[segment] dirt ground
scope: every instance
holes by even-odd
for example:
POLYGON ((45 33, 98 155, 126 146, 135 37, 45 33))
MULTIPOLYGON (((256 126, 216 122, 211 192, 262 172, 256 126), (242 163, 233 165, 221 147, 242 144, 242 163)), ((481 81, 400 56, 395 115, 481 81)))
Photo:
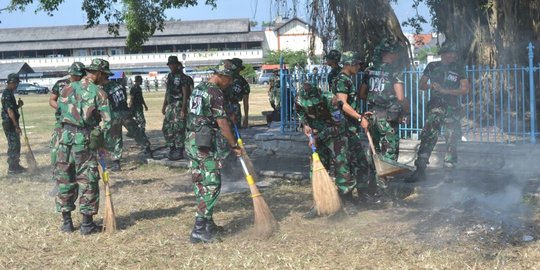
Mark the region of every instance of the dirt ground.
MULTIPOLYGON (((5 137, 1 135, 0 172, 0 197, 3 201, 0 213, 0 269, 240 269, 244 268, 267 269, 540 269, 540 214, 538 198, 534 193, 523 192, 538 189, 540 178, 534 175, 521 176, 484 172, 482 177, 470 178, 471 172, 459 172, 451 179, 460 179, 452 182, 442 181, 444 177, 432 172, 430 183, 414 187, 414 193, 408 196, 399 195, 395 190, 413 189, 393 185, 387 190, 391 195, 382 202, 362 203, 359 215, 349 217, 343 216, 305 220, 301 215, 310 208, 311 192, 309 184, 282 180, 263 190, 264 197, 279 223, 280 230, 267 240, 251 239, 248 233, 253 223, 252 201, 248 192, 223 194, 218 203, 214 217, 217 223, 225 226, 226 231, 221 237, 223 241, 215 244, 189 244, 188 239, 193 223, 195 207, 189 173, 184 170, 164 167, 159 165, 142 165, 137 162, 137 149, 131 140, 127 140, 123 172, 111 173, 112 191, 119 229, 118 233, 82 236, 77 232, 68 235, 59 231, 61 216, 54 211, 54 198, 48 194, 53 186, 47 148, 53 113, 46 103, 47 96, 25 96, 25 114, 30 139, 40 167, 38 172, 17 177, 6 177, 5 137)), ((147 113, 148 129, 154 146, 163 142, 160 138, 162 92, 146 95, 151 110, 147 113)), ((260 111, 267 110, 265 88, 255 88, 252 97, 253 123, 264 123, 260 111)), ((80 225, 81 217, 74 214, 76 228, 80 225)), ((102 218, 100 212, 95 219, 100 223, 102 218)))

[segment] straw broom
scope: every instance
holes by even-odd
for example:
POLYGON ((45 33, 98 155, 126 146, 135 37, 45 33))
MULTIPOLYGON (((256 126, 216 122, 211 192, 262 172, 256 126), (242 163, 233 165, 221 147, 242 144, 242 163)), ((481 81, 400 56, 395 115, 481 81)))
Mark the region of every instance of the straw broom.
POLYGON ((340 211, 341 207, 341 201, 335 184, 320 160, 320 158, 316 150, 313 137, 311 135, 310 137, 312 152, 312 185, 314 202, 314 206, 320 216, 329 215, 333 215, 340 211))
MULTIPOLYGON (((23 109, 21 106, 20 111, 21 109, 21 114, 23 126, 24 140, 24 144, 26 148, 25 157, 25 159, 29 167, 30 171, 35 171, 37 168, 37 163, 34 155, 29 143, 29 138, 28 140, 26 129, 23 109)), ((21 98, 19 98, 19 102, 22 102, 21 98)))
POLYGON ((245 162, 245 161, 241 155, 239 159, 244 172, 247 183, 248 183, 253 201, 254 211, 254 236, 261 238, 267 238, 271 236, 278 228, 278 224, 261 194, 256 185, 252 175, 250 174, 245 162))
POLYGON ((252 162, 244 148, 243 142, 235 124, 234 127, 238 145, 242 151, 241 155, 239 158, 247 182, 249 186, 254 207, 254 233, 257 237, 266 238, 272 235, 278 228, 278 224, 273 215, 270 209, 262 196, 255 183, 256 172, 252 162))
POLYGON ((103 217, 103 231, 110 233, 114 233, 116 230, 116 221, 114 207, 110 190, 109 181, 109 174, 107 169, 102 155, 100 153, 99 161, 100 165, 98 168, 102 180, 104 184, 105 202, 105 207, 103 217))

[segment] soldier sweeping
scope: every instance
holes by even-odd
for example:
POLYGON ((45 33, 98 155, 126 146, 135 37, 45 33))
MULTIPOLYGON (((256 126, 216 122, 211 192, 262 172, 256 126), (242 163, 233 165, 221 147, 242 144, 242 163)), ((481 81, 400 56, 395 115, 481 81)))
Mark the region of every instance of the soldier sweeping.
POLYGON ((57 153, 56 168, 57 172, 54 176, 59 189, 56 199, 56 210, 62 213, 63 221, 60 231, 67 232, 73 232, 74 228, 71 216, 71 212, 75 210, 75 202, 79 196, 79 211, 84 216, 80 228, 80 234, 86 235, 98 232, 98 227, 93 221, 93 216, 98 213, 99 199, 99 179, 97 157, 97 150, 103 147, 103 134, 106 134, 111 126, 111 114, 107 96, 101 86, 105 84, 109 75, 108 62, 101 59, 94 59, 89 67, 85 67, 86 75, 81 81, 72 83, 64 88, 60 94, 60 102, 58 102, 59 118, 62 125, 61 134, 57 153))
MULTIPOLYGON (((111 154, 112 163, 111 167, 111 171, 120 171, 123 147, 122 127, 124 127, 128 130, 128 134, 132 134, 136 142, 144 149, 143 156, 146 157, 151 157, 152 153, 149 140, 144 132, 137 124, 128 106, 126 90, 124 86, 114 81, 109 81, 108 78, 104 85, 104 89, 108 96, 109 104, 111 108, 112 118, 111 127, 108 131, 109 133, 107 137, 106 143, 109 149, 112 149, 111 154)), ((110 68, 106 66, 109 75, 114 74, 107 68, 110 68)))
POLYGON ((437 141, 441 128, 445 126, 446 154, 444 160, 444 166, 447 168, 454 168, 457 161, 457 144, 461 138, 461 111, 458 99, 459 96, 467 95, 469 91, 469 84, 465 74, 464 66, 457 62, 457 46, 450 42, 445 42, 440 49, 441 61, 431 62, 425 69, 423 75, 420 80, 419 87, 422 90, 426 90, 431 89, 431 96, 428 105, 428 111, 425 124, 420 136, 421 143, 418 151, 417 158, 415 162, 416 170, 411 176, 405 179, 406 182, 412 182, 425 180, 425 168, 429 162, 429 158, 437 141))
POLYGON ((1 99, 2 109, 1 115, 2 119, 2 124, 8 144, 7 151, 8 174, 17 174, 25 172, 27 170, 20 165, 20 154, 21 146, 20 142, 21 130, 19 126, 19 117, 20 117, 18 109, 24 105, 21 99, 17 104, 14 94, 20 81, 18 74, 13 73, 8 75, 7 82, 7 88, 3 91, 1 99))
POLYGON ((186 142, 195 194, 197 207, 195 223, 189 239, 194 243, 203 242, 212 242, 217 241, 216 235, 222 228, 213 222, 213 211, 220 193, 221 185, 220 169, 222 165, 223 157, 220 150, 230 146, 237 156, 241 155, 241 150, 237 144, 226 116, 224 104, 223 90, 231 85, 234 74, 232 70, 224 69, 216 73, 206 82, 199 84, 194 90, 189 99, 189 111, 186 142))

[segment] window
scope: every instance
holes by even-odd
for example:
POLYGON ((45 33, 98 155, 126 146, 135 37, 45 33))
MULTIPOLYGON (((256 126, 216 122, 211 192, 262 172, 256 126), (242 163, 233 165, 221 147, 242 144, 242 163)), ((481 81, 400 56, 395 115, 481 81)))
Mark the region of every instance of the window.
POLYGON ((93 48, 95 49, 91 49, 91 55, 94 56, 98 56, 105 55, 105 50, 102 48, 93 48))
POLYGON ((124 49, 122 48, 110 48, 109 51, 110 49, 110 54, 113 55, 120 55, 124 54, 124 49))

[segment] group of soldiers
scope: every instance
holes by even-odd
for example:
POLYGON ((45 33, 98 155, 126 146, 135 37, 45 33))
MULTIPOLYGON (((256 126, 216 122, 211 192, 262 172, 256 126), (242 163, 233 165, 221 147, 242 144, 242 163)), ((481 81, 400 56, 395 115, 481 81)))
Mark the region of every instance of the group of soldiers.
MULTIPOLYGON (((392 39, 384 39, 377 48, 373 64, 365 70, 363 79, 358 87, 353 80, 365 62, 358 52, 332 50, 324 57, 331 70, 328 75, 328 91, 322 91, 317 80, 307 80, 297 95, 296 108, 304 133, 309 139, 309 144, 315 146, 326 168, 332 172, 346 213, 353 215, 357 212, 357 202, 377 194, 377 189, 383 186, 385 179, 376 175, 373 163, 374 154, 364 151, 360 131, 364 130, 371 135, 378 155, 387 160, 397 161, 399 152, 399 124, 406 120, 409 107, 405 98, 401 69, 396 63, 402 44, 392 39), (360 112, 360 101, 365 100, 367 110, 360 112), (352 195, 357 190, 357 199, 352 195)), ((83 217, 79 232, 84 235, 98 232, 98 227, 92 220, 99 206, 98 163, 109 151, 112 162, 111 170, 121 170, 122 148, 122 127, 126 127, 129 133, 142 148, 144 156, 153 156, 149 140, 145 133, 144 110, 149 110, 142 95, 142 78, 138 75, 130 92, 130 100, 124 86, 107 78, 112 75, 108 62, 102 59, 94 59, 88 67, 77 61, 67 69, 70 77, 55 84, 49 103, 55 110, 56 121, 50 146, 53 177, 57 185, 56 208, 63 216, 61 232, 74 232, 71 213, 79 196, 79 210, 83 217)), ((220 169, 226 157, 232 153, 238 157, 242 151, 233 130, 248 125, 250 87, 239 72, 244 68, 241 58, 223 60, 223 66, 206 81, 194 88, 193 80, 183 72, 183 66, 176 56, 169 56, 167 64, 171 72, 167 76, 166 91, 162 109, 164 120, 162 129, 169 151, 167 158, 174 160, 182 159, 184 151, 189 159, 197 208, 194 226, 190 236, 191 243, 218 241, 217 235, 223 228, 214 223, 213 212, 221 187, 220 169)), ((406 179, 407 183, 425 180, 425 169, 441 128, 445 127, 447 143, 446 167, 453 168, 457 162, 456 145, 461 135, 459 122, 461 118, 457 97, 468 93, 468 85, 463 66, 457 63, 457 47, 450 43, 444 43, 440 50, 442 60, 428 64, 419 83, 421 91, 431 89, 431 97, 425 125, 420 137, 421 143, 415 163, 416 171, 406 179)), ((9 74, 6 88, 2 95, 2 125, 8 141, 8 175, 26 171, 19 163, 20 145, 19 108, 23 106, 22 101, 16 102, 14 95, 19 79, 18 74, 9 74)), ((269 90, 272 106, 279 109, 279 76, 275 77, 269 90)), ((317 209, 313 208, 304 216, 312 219, 317 216, 317 209)))
MULTIPOLYGON (((100 231, 92 218, 98 211, 99 199, 98 168, 107 154, 112 161, 111 170, 121 171, 120 161, 122 157, 122 126, 128 130, 127 135, 133 137, 142 148, 144 157, 152 157, 152 150, 145 132, 145 121, 143 109, 148 110, 142 94, 142 76, 137 76, 128 96, 126 89, 122 84, 108 80, 112 73, 106 60, 94 58, 89 66, 75 61, 68 69, 69 78, 60 80, 54 85, 49 101, 50 106, 55 109, 55 122, 50 146, 54 180, 57 187, 55 202, 57 211, 62 214, 63 220, 60 231, 72 233, 75 229, 70 213, 76 209, 75 202, 79 197, 79 211, 83 217, 80 229, 80 234, 87 235, 100 231)), ((165 117, 162 130, 169 150, 168 158, 172 160, 182 159, 185 150, 191 162, 192 176, 197 203, 196 221, 191 236, 191 242, 212 242, 222 227, 215 224, 212 217, 214 207, 221 188, 220 170, 223 161, 231 152, 239 156, 241 152, 231 127, 246 127, 248 122, 249 85, 239 73, 244 68, 242 60, 237 58, 224 60, 224 68, 215 72, 208 80, 194 88, 193 80, 183 72, 183 66, 176 56, 169 56, 167 64, 171 72, 167 75, 167 86, 162 111, 165 117), (241 100, 244 104, 244 120, 239 104, 241 100)), ((19 110, 23 105, 23 101, 16 102, 14 94, 20 80, 18 74, 10 74, 7 79, 7 88, 2 95, 2 125, 8 141, 8 174, 18 174, 27 170, 20 165, 20 143, 19 110)))
MULTIPOLYGON (((358 52, 349 51, 341 53, 333 49, 324 57, 331 69, 328 75, 328 91, 322 91, 316 82, 307 79, 297 95, 296 110, 305 135, 309 138, 309 146, 315 145, 325 167, 332 172, 346 213, 353 216, 357 211, 357 203, 368 201, 381 193, 380 189, 385 187, 386 178, 378 176, 375 170, 373 158, 380 158, 384 161, 397 163, 399 152, 399 124, 407 121, 409 105, 405 97, 402 69, 398 64, 398 58, 404 47, 397 41, 391 38, 382 40, 376 48, 372 64, 364 70, 362 80, 356 85, 354 79, 366 61, 361 56, 358 52), (362 130, 371 135, 376 153, 364 151, 360 134, 362 130), (360 107, 361 100, 365 101, 365 108, 360 107), (353 190, 357 190, 357 198, 353 197, 353 190)), ((426 180, 425 169, 442 128, 445 128, 446 147, 445 168, 454 168, 457 161, 456 146, 461 137, 460 108, 457 97, 468 94, 469 88, 464 67, 457 62, 457 48, 453 43, 445 42, 440 49, 441 61, 429 63, 419 81, 419 89, 424 90, 432 89, 426 120, 420 136, 421 143, 415 163, 416 169, 413 174, 405 178, 406 183, 426 180)), ((309 218, 317 217, 317 209, 313 208, 303 216, 309 218)))

